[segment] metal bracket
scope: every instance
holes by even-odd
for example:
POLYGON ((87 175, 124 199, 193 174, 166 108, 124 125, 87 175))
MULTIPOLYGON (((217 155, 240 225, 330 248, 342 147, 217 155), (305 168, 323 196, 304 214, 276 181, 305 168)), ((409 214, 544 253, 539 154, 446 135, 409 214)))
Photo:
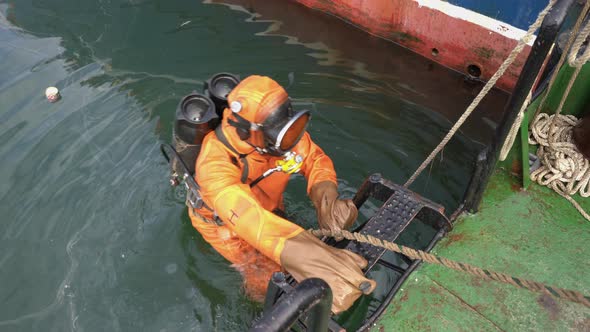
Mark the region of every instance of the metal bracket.
MULTIPOLYGON (((160 149, 163 155, 170 165, 172 174, 170 180, 171 185, 175 186, 182 182, 186 189, 186 198, 185 203, 189 208, 200 209, 204 207, 209 210, 214 212, 211 208, 206 205, 199 192, 200 187, 192 175, 190 171, 179 154, 174 147, 168 144, 161 144, 160 149), (182 177, 178 177, 178 172, 182 173, 182 177), (179 171, 175 169, 178 167, 179 171)), ((218 225, 223 225, 223 222, 215 215, 213 222, 218 225)))
POLYGON ((189 185, 187 181, 187 177, 191 177, 186 172, 183 177, 183 182, 187 191, 186 194, 186 205, 189 207, 197 210, 202 208, 204 204, 204 202, 197 189, 189 185))

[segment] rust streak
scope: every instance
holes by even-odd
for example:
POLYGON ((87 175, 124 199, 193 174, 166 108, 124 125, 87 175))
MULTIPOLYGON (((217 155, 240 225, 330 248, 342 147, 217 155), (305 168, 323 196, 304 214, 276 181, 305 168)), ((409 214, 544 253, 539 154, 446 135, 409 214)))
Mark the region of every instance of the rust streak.
POLYGON ((440 247, 446 248, 447 247, 455 242, 463 241, 465 236, 463 235, 465 234, 451 234, 447 236, 446 240, 441 243, 440 242, 440 247))

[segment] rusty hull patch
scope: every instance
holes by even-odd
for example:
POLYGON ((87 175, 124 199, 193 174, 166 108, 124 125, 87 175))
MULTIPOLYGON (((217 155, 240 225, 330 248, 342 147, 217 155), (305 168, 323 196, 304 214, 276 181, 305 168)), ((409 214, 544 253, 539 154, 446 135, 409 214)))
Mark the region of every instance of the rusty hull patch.
POLYGON ((486 59, 490 59, 494 56, 495 52, 494 50, 489 48, 483 47, 478 47, 474 49, 473 50, 473 51, 478 57, 486 59))
POLYGON ((406 32, 399 31, 397 32, 392 32, 391 34, 391 38, 396 41, 403 43, 411 42, 416 43, 423 43, 423 41, 419 38, 406 32))

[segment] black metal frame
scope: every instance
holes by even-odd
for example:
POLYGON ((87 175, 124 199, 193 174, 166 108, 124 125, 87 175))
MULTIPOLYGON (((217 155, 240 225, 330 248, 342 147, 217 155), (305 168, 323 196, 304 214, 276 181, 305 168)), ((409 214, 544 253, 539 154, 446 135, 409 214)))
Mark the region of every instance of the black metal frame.
MULTIPOLYGON (((330 312, 332 301, 332 293, 330 288, 326 282, 318 278, 305 279, 300 283, 290 292, 279 298, 277 303, 271 306, 266 304, 263 316, 257 320, 249 331, 254 332, 285 331, 287 330, 304 315, 306 316, 305 324, 305 328, 310 331, 327 331, 329 322, 330 312)), ((269 284, 269 291, 267 294, 267 298, 278 292, 279 288, 275 283, 280 283, 287 285, 285 275, 281 272, 276 272, 269 284)))
POLYGON ((530 53, 522 70, 495 134, 490 146, 484 149, 477 158, 474 171, 464 196, 464 205, 466 210, 474 212, 478 210, 485 190, 499 157, 500 151, 516 118, 534 83, 553 44, 556 40, 567 15, 576 0, 558 0, 544 19, 530 53))
MULTIPOLYGON (((444 212, 444 207, 420 196, 410 190, 385 179, 379 174, 373 174, 364 181, 353 199, 354 204, 359 208, 371 197, 384 203, 381 208, 361 226, 353 231, 374 236, 387 241, 394 241, 412 221, 418 220, 432 227, 437 232, 423 250, 430 251, 435 245, 451 228, 451 224, 444 212)), ((405 258, 403 266, 388 262, 381 258, 387 250, 369 245, 346 240, 337 242, 331 238, 324 238, 326 243, 339 248, 345 248, 361 255, 369 262, 365 272, 365 276, 377 265, 396 272, 401 275, 369 318, 364 321, 359 330, 367 330, 384 311, 408 276, 414 271, 421 261, 405 258)), ((281 273, 276 273, 271 280, 265 301, 265 307, 263 317, 268 317, 276 304, 280 302, 282 298, 296 292, 296 280, 281 273)), ((328 331, 343 331, 342 327, 332 319, 328 319, 328 331)), ((293 322, 302 329, 310 329, 304 317, 293 322)), ((273 329, 267 331, 279 331, 273 329)))
MULTIPOLYGON (((404 187, 385 179, 379 174, 373 174, 362 184, 353 200, 358 209, 371 197, 385 202, 381 209, 369 220, 355 231, 375 236, 384 240, 393 241, 399 236, 411 221, 417 219, 439 229, 424 251, 429 252, 447 232, 451 230, 452 224, 445 215, 444 207, 421 196, 404 187), (405 204, 399 200, 405 196, 416 204, 407 206, 405 218, 397 221, 397 227, 390 227, 395 231, 387 235, 382 227, 371 227, 374 220, 374 226, 380 226, 384 224, 375 219, 383 218, 384 212, 391 211, 396 200, 398 205, 405 204)), ((402 274, 388 293, 383 301, 371 316, 358 330, 363 331, 368 330, 381 315, 409 276, 420 264, 421 260, 407 260, 411 262, 407 268, 391 266, 381 259, 386 250, 369 245, 350 242, 346 248, 362 255, 369 261, 367 272, 376 264, 386 267, 402 274), (365 256, 368 252, 372 252, 369 258, 365 256), (377 259, 372 263, 370 258, 377 259)))

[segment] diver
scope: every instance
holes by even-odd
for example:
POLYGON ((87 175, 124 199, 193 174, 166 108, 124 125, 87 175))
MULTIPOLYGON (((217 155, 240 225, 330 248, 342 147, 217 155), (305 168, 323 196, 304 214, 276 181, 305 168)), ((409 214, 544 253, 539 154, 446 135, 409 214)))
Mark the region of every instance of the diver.
POLYGON ((239 83, 226 98, 230 107, 224 109, 221 124, 204 138, 195 168, 195 174, 205 206, 197 210, 189 207, 189 214, 193 225, 209 243, 243 275, 246 293, 255 300, 262 301, 272 272, 286 270, 298 281, 313 277, 321 278, 329 284, 333 293, 332 312, 337 313, 347 310, 362 293, 369 294, 376 286, 375 281, 365 278, 362 271, 367 263, 364 258, 347 250, 335 248, 327 245, 297 225, 284 218, 283 194, 291 173, 299 171, 307 180, 307 192, 316 209, 320 228, 333 230, 346 229, 357 219, 358 211, 352 201, 339 198, 336 175, 332 161, 312 140, 306 129, 311 114, 308 110, 295 111, 284 88, 268 77, 250 76, 239 83))

